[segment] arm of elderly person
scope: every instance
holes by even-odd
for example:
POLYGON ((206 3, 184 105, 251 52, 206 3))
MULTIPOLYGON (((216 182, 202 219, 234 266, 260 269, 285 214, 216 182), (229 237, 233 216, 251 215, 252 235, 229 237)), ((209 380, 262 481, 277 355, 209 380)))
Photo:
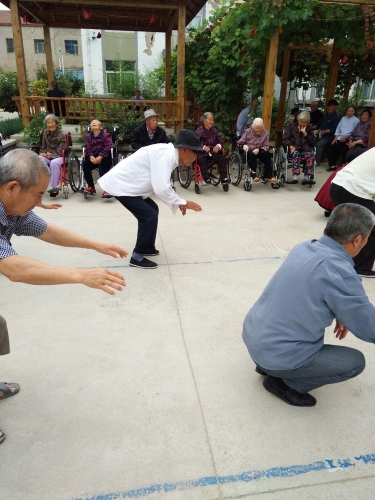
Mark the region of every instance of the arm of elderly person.
POLYGON ((50 151, 53 157, 61 157, 63 153, 63 150, 67 148, 66 139, 65 134, 61 131, 59 131, 58 136, 58 142, 56 147, 51 151, 50 151))
POLYGON ((43 134, 42 135, 42 142, 39 153, 46 153, 47 151, 47 140, 46 138, 47 130, 44 130, 43 134))
POLYGON ((108 157, 110 155, 112 146, 113 146, 113 140, 111 134, 106 132, 103 132, 102 141, 100 145, 100 148, 98 152, 98 156, 102 158, 108 157))
POLYGON ((145 146, 145 145, 143 142, 142 136, 142 132, 140 128, 138 127, 134 129, 131 141, 131 146, 133 150, 137 150, 145 146))

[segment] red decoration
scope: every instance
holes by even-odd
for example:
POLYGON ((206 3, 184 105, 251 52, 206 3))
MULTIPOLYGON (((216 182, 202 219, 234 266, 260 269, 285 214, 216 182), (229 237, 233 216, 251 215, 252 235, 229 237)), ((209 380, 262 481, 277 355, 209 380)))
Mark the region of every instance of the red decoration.
POLYGON ((257 27, 253 26, 250 31, 250 37, 252 37, 252 38, 256 36, 256 28, 257 27))
POLYGON ((96 38, 99 39, 103 36, 101 34, 99 31, 96 38))
POLYGON ((92 17, 92 13, 86 9, 84 8, 82 11, 83 17, 87 20, 91 18, 92 17))
POLYGON ((344 55, 342 59, 341 58, 341 63, 343 64, 347 63, 349 59, 347 55, 344 55))
POLYGON ((156 17, 153 13, 150 18, 149 23, 150 25, 156 22, 156 17))
POLYGON ((22 20, 25 24, 33 22, 32 21, 31 15, 26 14, 22 16, 22 20))

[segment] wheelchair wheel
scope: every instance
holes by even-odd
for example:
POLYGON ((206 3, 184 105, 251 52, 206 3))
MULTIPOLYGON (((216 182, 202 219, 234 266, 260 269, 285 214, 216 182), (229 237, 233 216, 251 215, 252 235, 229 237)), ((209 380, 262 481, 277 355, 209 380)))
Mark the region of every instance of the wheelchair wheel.
POLYGON ((281 182, 279 181, 274 182, 276 183, 271 183, 271 187, 274 189, 279 189, 281 186, 281 182))
POLYGON ((189 166, 178 165, 177 170, 177 174, 178 180, 181 186, 186 189, 190 186, 191 182, 191 167, 189 166))
POLYGON ((232 185, 237 186, 238 186, 241 181, 242 177, 242 173, 243 169, 242 162, 240 154, 236 151, 230 155, 228 165, 229 176, 231 180, 232 185))
POLYGON ((249 181, 245 181, 244 184, 244 190, 247 191, 251 191, 252 187, 252 183, 249 181))
POLYGON ((224 192, 228 192, 229 190, 229 184, 223 184, 223 188, 224 192))
POLYGON ((196 181, 194 188, 196 194, 200 194, 201 192, 201 187, 199 183, 197 182, 196 181))
POLYGON ((69 186, 68 184, 64 184, 62 187, 62 189, 65 199, 68 199, 69 195, 69 186))
POLYGON ((79 191, 81 186, 80 171, 80 166, 79 161, 75 153, 71 152, 69 155, 68 160, 68 177, 69 183, 73 192, 75 192, 79 191))
POLYGON ((219 165, 215 163, 215 164, 212 165, 208 167, 208 171, 210 176, 212 186, 218 186, 220 183, 220 178, 219 165))

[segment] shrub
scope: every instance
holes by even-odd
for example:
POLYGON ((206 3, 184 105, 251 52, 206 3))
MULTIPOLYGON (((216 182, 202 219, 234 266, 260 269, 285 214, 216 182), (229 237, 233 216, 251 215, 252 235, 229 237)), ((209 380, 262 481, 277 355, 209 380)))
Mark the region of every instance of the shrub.
POLYGON ((17 107, 14 101, 11 100, 12 96, 19 96, 19 86, 17 72, 5 71, 0 72, 0 108, 7 112, 13 112, 18 111, 17 107))
POLYGON ((23 130, 23 126, 22 121, 20 118, 14 118, 10 119, 0 120, 0 132, 2 135, 4 139, 9 138, 11 135, 16 134, 23 130))
POLYGON ((47 114, 43 113, 39 113, 34 116, 31 122, 24 131, 24 136, 27 143, 31 146, 38 146, 40 143, 40 136, 39 131, 45 129, 44 120, 47 114))

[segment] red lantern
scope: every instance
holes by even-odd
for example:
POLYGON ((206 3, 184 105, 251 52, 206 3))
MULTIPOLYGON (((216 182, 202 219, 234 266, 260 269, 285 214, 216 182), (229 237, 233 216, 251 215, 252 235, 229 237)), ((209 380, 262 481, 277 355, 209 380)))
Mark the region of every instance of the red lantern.
POLYGON ((96 38, 99 39, 103 36, 101 34, 99 31, 96 38))
POLYGON ((83 17, 87 20, 91 18, 92 16, 91 12, 84 8, 82 11, 83 17))
POLYGON ((349 59, 348 59, 347 55, 344 55, 342 59, 341 58, 341 63, 343 64, 347 63, 349 59))
POLYGON ((156 19, 156 16, 153 14, 152 14, 150 19, 149 22, 150 25, 154 23, 155 23, 156 19))

